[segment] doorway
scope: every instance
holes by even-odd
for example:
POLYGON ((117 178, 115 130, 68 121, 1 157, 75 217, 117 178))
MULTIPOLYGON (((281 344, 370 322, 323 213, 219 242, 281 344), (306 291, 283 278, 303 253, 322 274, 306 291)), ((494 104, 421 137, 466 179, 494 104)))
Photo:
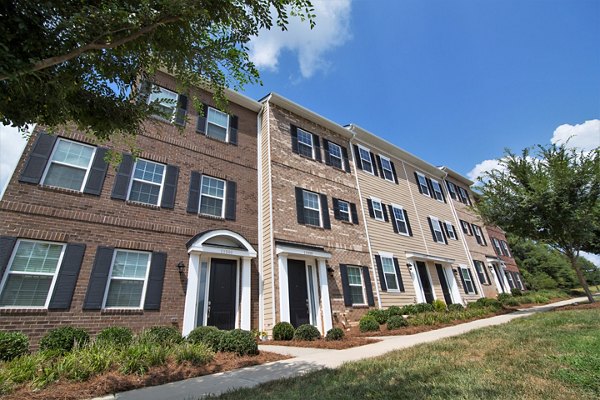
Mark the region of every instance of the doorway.
POLYGON ((290 259, 288 262, 288 283, 289 297, 290 323, 296 328, 301 325, 310 323, 308 289, 306 267, 305 261, 301 260, 294 260, 290 259))
POLYGON ((447 305, 452 304, 452 299, 448 283, 443 266, 437 263, 435 264, 440 283, 445 301, 447 305))
POLYGON ((427 271, 427 267, 425 263, 421 261, 417 261, 417 270, 423 291, 425 298, 426 303, 433 303, 434 299, 433 291, 430 279, 429 280, 429 275, 427 271))
POLYGON ((230 330, 235 328, 236 310, 236 293, 237 271, 237 261, 225 259, 212 259, 211 264, 207 319, 207 325, 216 327, 222 330, 230 330))

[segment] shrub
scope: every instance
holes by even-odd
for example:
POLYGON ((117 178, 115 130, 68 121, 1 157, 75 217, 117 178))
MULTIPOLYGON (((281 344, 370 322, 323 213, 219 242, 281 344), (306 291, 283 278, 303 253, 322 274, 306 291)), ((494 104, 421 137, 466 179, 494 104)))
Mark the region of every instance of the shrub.
POLYGON ((167 358, 169 350, 169 347, 160 344, 155 342, 147 341, 138 341, 127 347, 121 352, 119 358, 120 372, 124 374, 137 374, 142 375, 146 373, 151 367, 164 364, 167 358))
POLYGON ((359 328, 361 332, 366 332, 379 331, 379 324, 376 319, 372 316, 368 315, 365 315, 360 319, 359 324, 359 328))
POLYGON ((491 298, 478 298, 477 301, 469 303, 467 307, 468 309, 485 308, 493 308, 498 309, 502 308, 502 304, 498 300, 491 298))
POLYGON ((273 339, 276 340, 288 341, 293 339, 295 331, 294 327, 288 322, 280 322, 274 325, 273 332, 273 339))
POLYGON ((399 307, 394 305, 395 306, 391 306, 387 309, 388 317, 388 318, 394 316, 403 315, 402 312, 402 308, 399 307))
POLYGON ((521 305, 522 304, 530 304, 535 303, 533 295, 523 295, 518 299, 521 305))
POLYGON ((111 344, 119 346, 128 346, 133 340, 133 334, 131 329, 126 327, 111 327, 103 329, 96 337, 96 342, 100 344, 111 344))
POLYGON ((539 294, 537 294, 533 296, 533 298, 534 302, 538 304, 544 304, 549 302, 551 300, 547 297, 539 294))
POLYGON ((85 345, 89 340, 89 335, 84 329, 67 326, 64 326, 50 330, 40 341, 40 350, 55 350, 61 353, 69 352, 76 346, 80 347, 85 345))
POLYGON ((388 321, 389 314, 387 310, 377 309, 373 309, 368 311, 366 315, 372 316, 380 325, 384 324, 388 321))
POLYGON ((0 360, 5 361, 9 361, 15 358, 28 353, 29 347, 29 341, 28 337, 24 334, 20 332, 0 332, 0 360))
POLYGON ((517 288, 512 288, 511 291, 511 295, 515 297, 519 297, 522 296, 522 292, 521 289, 517 288))
POLYGON ((456 303, 448 305, 448 310, 449 312, 462 311, 465 309, 463 305, 459 303, 456 303))
POLYGON ((214 351, 218 351, 220 343, 222 338, 226 332, 222 331, 217 328, 213 326, 199 326, 193 330, 189 333, 186 339, 189 343, 195 344, 202 343, 206 344, 210 348, 214 351))
POLYGON ((442 312, 447 311, 447 307, 445 302, 444 301, 440 299, 437 299, 433 301, 432 305, 434 309, 434 311, 438 312, 442 312))
POLYGON ((512 295, 507 293, 501 293, 497 295, 497 300, 501 302, 501 303, 507 300, 512 297, 512 295))
POLYGON ((55 370, 60 376, 70 380, 79 381, 84 381, 95 375, 100 374, 111 369, 117 359, 120 351, 118 347, 107 342, 105 343, 108 345, 96 344, 73 350, 68 353, 55 364, 55 370))
POLYGON ((430 312, 434 311, 434 307, 432 304, 426 303, 419 303, 415 305, 416 313, 430 312))
POLYGON ((415 304, 410 304, 402 307, 401 312, 404 315, 410 315, 418 313, 418 312, 417 308, 415 304))
POLYGON ((387 325, 387 329, 390 330, 395 330, 405 326, 408 326, 408 322, 401 316, 391 316, 388 320, 387 325))
POLYGON ((188 343, 190 342, 178 344, 174 349, 174 354, 175 360, 179 363, 187 362, 197 366, 206 364, 213 360, 214 356, 214 353, 208 345, 202 342, 194 343, 188 343))
POLYGON ((508 306, 518 306, 521 304, 519 300, 516 298, 510 298, 503 302, 503 305, 508 306))
POLYGON ((339 327, 335 327, 331 329, 326 333, 326 340, 330 341, 334 341, 341 340, 343 339, 345 335, 343 330, 339 327))
POLYGON ((317 339, 321 337, 319 330, 315 326, 308 324, 303 324, 296 329, 293 340, 310 341, 317 339))
POLYGON ((147 329, 143 331, 139 337, 139 342, 147 342, 165 346, 181 343, 183 340, 182 336, 176 328, 168 326, 155 326, 147 329))
POLYGON ((238 329, 227 331, 223 331, 223 335, 219 344, 219 350, 225 352, 232 352, 241 356, 246 355, 253 355, 258 354, 258 345, 252 333, 253 332, 238 329))

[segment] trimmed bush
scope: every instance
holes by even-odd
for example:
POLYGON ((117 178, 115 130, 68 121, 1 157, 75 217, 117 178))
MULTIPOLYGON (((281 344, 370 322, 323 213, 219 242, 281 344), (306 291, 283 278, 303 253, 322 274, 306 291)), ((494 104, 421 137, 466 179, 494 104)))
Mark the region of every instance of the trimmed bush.
POLYGON ((133 334, 131 329, 126 327, 111 327, 103 329, 96 337, 96 342, 100 344, 110 344, 120 346, 128 346, 133 340, 133 334))
POLYGON ((174 354, 175 360, 179 363, 187 362, 197 366, 206 364, 213 360, 214 356, 214 353, 208 345, 201 342, 195 343, 191 343, 181 343, 174 348, 174 354))
POLYGON ((416 305, 417 304, 410 304, 402 307, 401 311, 402 315, 408 315, 417 314, 418 312, 416 305))
POLYGON ((512 296, 517 297, 518 297, 522 296, 522 292, 521 289, 517 288, 512 288, 511 291, 512 296))
POLYGON ((497 295, 497 300, 501 302, 501 303, 509 299, 510 298, 512 298, 512 295, 507 293, 501 293, 497 295))
POLYGON ((89 335, 84 329, 67 326, 64 326, 50 330, 40 341, 40 350, 55 350, 61 353, 70 352, 75 346, 82 347, 89 341, 89 335))
POLYGON ((446 303, 442 300, 441 299, 437 299, 433 301, 432 305, 434 309, 434 311, 439 312, 443 312, 447 311, 447 307, 446 303))
POLYGON ((0 332, 0 360, 5 361, 9 361, 20 356, 28 353, 29 347, 29 341, 28 337, 24 334, 20 332, 0 332))
POLYGON ((432 304, 426 303, 419 303, 415 305, 416 313, 430 312, 434 311, 434 307, 432 304))
POLYGON ((359 328, 361 332, 366 332, 379 331, 379 324, 377 320, 372 316, 369 315, 365 315, 360 319, 359 324, 359 328))
POLYGON ((213 326, 199 326, 193 330, 189 333, 186 339, 188 343, 197 344, 202 343, 207 345, 213 351, 218 351, 221 340, 226 332, 222 331, 217 328, 213 326))
POLYGON ((387 322, 389 315, 387 310, 377 309, 373 309, 368 311, 366 315, 372 316, 380 325, 384 324, 387 322))
POLYGON ((345 335, 343 330, 339 327, 335 327, 331 329, 326 333, 326 340, 330 341, 334 341, 341 340, 343 339, 345 335))
POLYGON ((147 342, 161 345, 166 346, 181 343, 183 339, 180 333, 176 328, 168 326, 155 326, 147 329, 143 331, 139 337, 139 342, 147 342))
POLYGON ((219 350, 223 352, 230 352, 235 353, 241 356, 246 355, 253 355, 258 354, 258 345, 252 332, 238 329, 227 331, 221 331, 224 332, 219 345, 219 350))
POLYGON ((395 306, 391 306, 387 309, 388 317, 388 318, 394 316, 403 315, 402 312, 402 308, 399 307, 394 305, 395 306))
POLYGON ((391 316, 388 320, 387 325, 387 329, 390 330, 394 330, 398 329, 402 327, 408 326, 408 321, 406 321, 402 316, 394 315, 396 316, 391 316))
POLYGON ((448 310, 449 312, 462 311, 465 309, 463 305, 458 303, 454 303, 456 304, 452 304, 448 305, 448 310))
POLYGON ((273 328, 273 339, 275 340, 288 341, 293 339, 295 331, 295 328, 288 322, 278 322, 273 328))
POLYGON ((308 324, 303 324, 296 329, 293 339, 303 341, 311 341, 317 339, 321 337, 319 330, 315 326, 308 324))

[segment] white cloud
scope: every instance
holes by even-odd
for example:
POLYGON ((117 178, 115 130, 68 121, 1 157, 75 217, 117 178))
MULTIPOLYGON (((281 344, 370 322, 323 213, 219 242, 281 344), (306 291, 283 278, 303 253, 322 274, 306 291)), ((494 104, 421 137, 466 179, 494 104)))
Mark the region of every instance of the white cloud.
POLYGON ((491 159, 493 160, 485 160, 477 164, 472 170, 467 173, 467 177, 475 182, 485 172, 491 171, 495 169, 500 169, 500 165, 498 160, 491 159))
POLYGON ((301 75, 305 78, 310 78, 315 72, 325 70, 330 65, 324 56, 328 51, 345 43, 351 37, 349 26, 351 7, 350 0, 315 0, 313 2, 316 26, 311 30, 308 21, 302 21, 298 18, 290 17, 287 31, 281 31, 278 27, 274 27, 270 30, 261 30, 258 35, 249 43, 250 57, 257 67, 276 71, 282 51, 287 50, 297 54, 301 75))
POLYGON ((8 183, 13 174, 27 141, 17 129, 0 124, 0 199, 1 199, 8 183))
POLYGON ((589 151, 600 146, 600 120, 598 119, 585 121, 584 123, 575 125, 563 124, 556 128, 551 139, 551 143, 556 144, 564 143, 568 140, 568 146, 586 151, 589 151))
POLYGON ((584 252, 580 252, 580 255, 593 263, 599 268, 600 268, 600 255, 584 252))

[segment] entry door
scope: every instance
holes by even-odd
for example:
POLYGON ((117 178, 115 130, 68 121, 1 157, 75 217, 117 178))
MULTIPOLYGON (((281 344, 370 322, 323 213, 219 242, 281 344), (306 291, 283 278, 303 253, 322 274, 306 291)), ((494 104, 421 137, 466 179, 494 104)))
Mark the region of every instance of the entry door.
POLYGON ((452 298, 450 292, 449 286, 445 273, 444 269, 442 265, 437 263, 435 264, 439 280, 441 285, 444 298, 446 304, 452 304, 452 298))
POLYGON ((424 295, 425 295, 425 299, 427 303, 433 303, 434 299, 432 286, 427 272, 427 268, 425 263, 417 260, 417 269, 423 289, 424 295))
POLYGON ((496 273, 497 278, 499 282, 502 292, 507 292, 504 285, 503 275, 500 272, 496 265, 493 265, 493 267, 496 273))
POLYGON ((309 312, 309 305, 305 262, 300 260, 288 260, 288 281, 290 316, 290 323, 295 327, 310 323, 309 312))
POLYGON ((236 315, 235 311, 236 291, 236 266, 237 262, 234 260, 216 259, 212 259, 211 266, 207 325, 216 327, 223 330, 235 329, 235 321, 236 315))

